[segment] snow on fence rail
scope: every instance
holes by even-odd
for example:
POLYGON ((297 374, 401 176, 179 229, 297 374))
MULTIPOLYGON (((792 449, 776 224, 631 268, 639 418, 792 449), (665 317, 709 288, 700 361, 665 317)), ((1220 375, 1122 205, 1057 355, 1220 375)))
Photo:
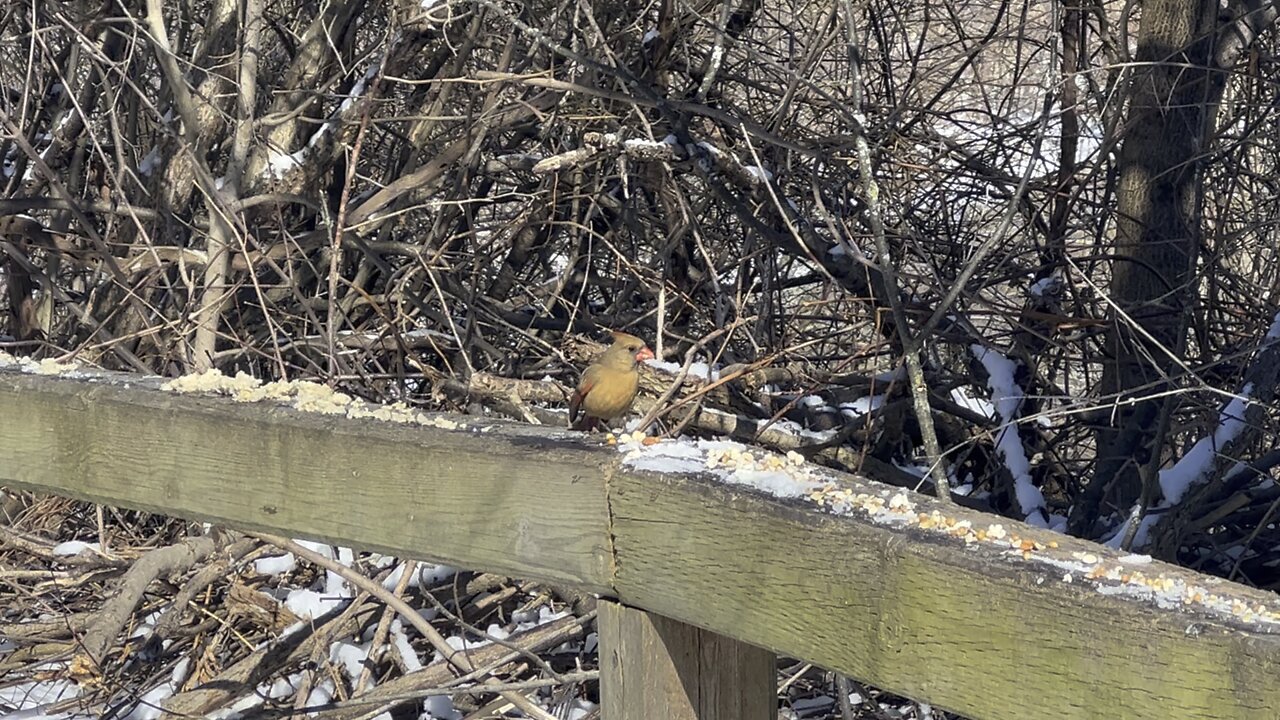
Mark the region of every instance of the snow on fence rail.
POLYGON ((603 712, 609 720, 670 717, 724 720, 774 718, 774 652, 800 658, 862 681, 981 720, 1053 718, 1280 718, 1280 597, 910 493, 723 443, 628 443, 616 449, 584 435, 548 428, 369 406, 310 386, 212 378, 222 395, 175 392, 163 379, 0 362, 0 484, 251 529, 280 533, 576 587, 604 596, 600 621, 603 712))

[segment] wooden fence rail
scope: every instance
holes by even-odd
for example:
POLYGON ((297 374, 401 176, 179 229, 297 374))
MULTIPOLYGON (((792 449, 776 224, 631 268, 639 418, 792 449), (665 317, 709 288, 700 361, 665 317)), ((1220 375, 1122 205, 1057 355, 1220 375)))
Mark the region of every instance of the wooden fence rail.
POLYGON ((405 424, 303 411, 270 402, 241 403, 222 396, 166 392, 158 379, 81 371, 43 376, 30 366, 0 368, 0 484, 462 566, 585 589, 607 599, 600 616, 603 708, 606 720, 646 718, 773 718, 774 653, 797 657, 879 687, 981 720, 1089 718, 1280 718, 1280 604, 1276 596, 1031 527, 834 473, 822 507, 807 497, 778 497, 698 472, 646 472, 595 438, 548 428, 457 417, 405 424))

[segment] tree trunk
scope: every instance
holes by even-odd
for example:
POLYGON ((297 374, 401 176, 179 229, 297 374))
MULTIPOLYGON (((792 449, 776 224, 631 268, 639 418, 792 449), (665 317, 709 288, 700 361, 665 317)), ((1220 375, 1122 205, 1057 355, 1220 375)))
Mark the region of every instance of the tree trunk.
POLYGON ((1089 535, 1105 498, 1121 510, 1136 500, 1141 489, 1138 470, 1151 455, 1159 457, 1161 401, 1155 398, 1166 387, 1183 351, 1187 312, 1196 293, 1194 267, 1201 233, 1199 212, 1202 193, 1200 162, 1222 91, 1224 76, 1213 67, 1218 5, 1214 0, 1148 0, 1142 4, 1136 67, 1131 78, 1127 118, 1119 158, 1116 241, 1110 295, 1115 304, 1103 377, 1103 398, 1123 401, 1144 398, 1118 407, 1110 416, 1113 422, 1099 431, 1096 471, 1072 513, 1070 531, 1089 535))

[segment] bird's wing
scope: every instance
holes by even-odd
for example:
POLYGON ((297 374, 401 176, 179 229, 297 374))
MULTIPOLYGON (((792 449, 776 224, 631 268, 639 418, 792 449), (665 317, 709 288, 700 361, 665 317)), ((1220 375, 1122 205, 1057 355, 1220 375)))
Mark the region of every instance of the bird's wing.
POLYGON ((598 381, 600 369, 597 365, 591 365, 584 372, 577 386, 570 399, 569 408, 569 417, 571 425, 576 422, 581 410, 582 402, 598 381))

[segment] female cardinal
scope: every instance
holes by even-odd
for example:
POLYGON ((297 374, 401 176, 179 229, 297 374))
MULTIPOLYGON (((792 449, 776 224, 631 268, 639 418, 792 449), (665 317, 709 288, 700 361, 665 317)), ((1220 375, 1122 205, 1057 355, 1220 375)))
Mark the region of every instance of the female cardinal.
POLYGON ((578 385, 571 398, 569 408, 570 428, 592 430, 600 421, 607 422, 628 412, 637 393, 639 381, 638 362, 654 358, 653 353, 640 338, 612 330, 613 343, 598 359, 585 370, 578 385), (576 427, 580 412, 586 416, 582 427, 576 427))

